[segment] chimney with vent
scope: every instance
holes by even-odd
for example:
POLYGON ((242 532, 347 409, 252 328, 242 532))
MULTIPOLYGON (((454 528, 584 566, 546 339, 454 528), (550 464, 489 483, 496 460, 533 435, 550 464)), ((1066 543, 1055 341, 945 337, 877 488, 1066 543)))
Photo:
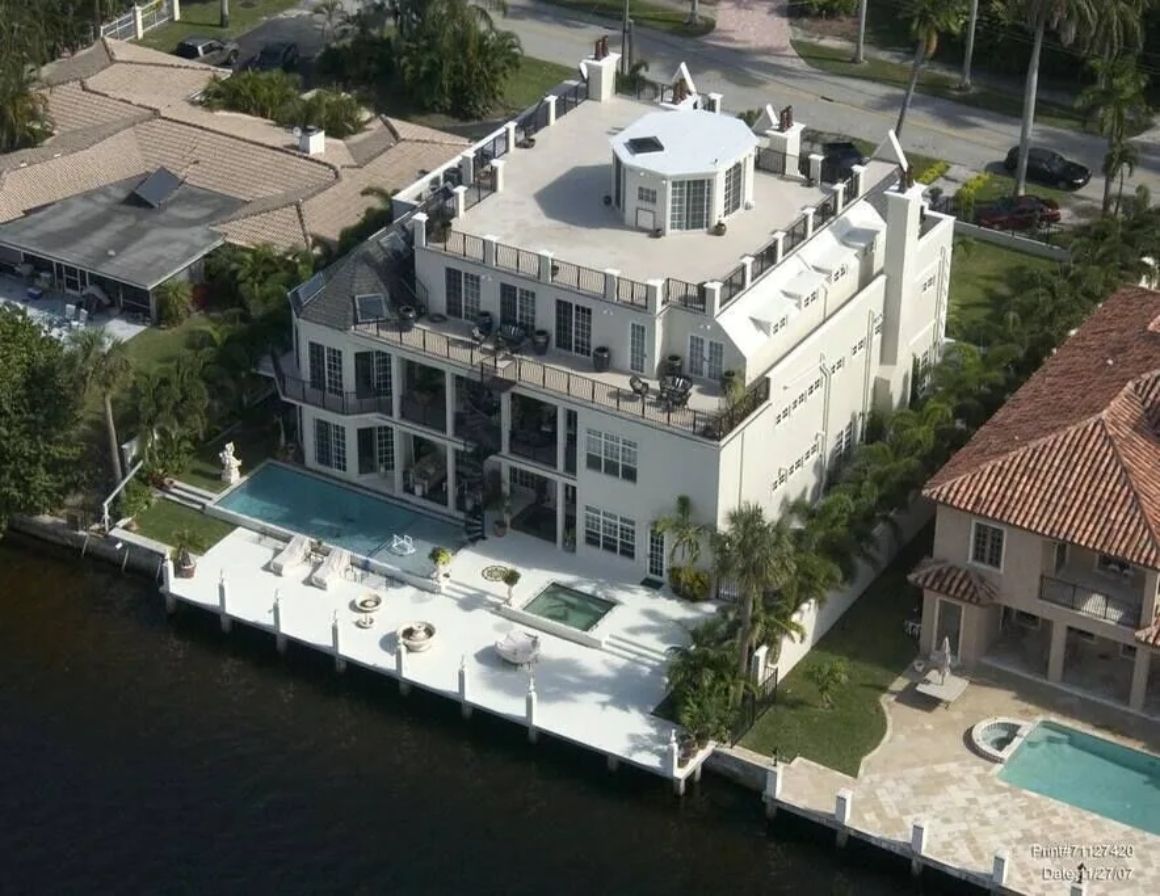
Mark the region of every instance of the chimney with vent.
POLYGON ((314 156, 323 154, 325 150, 325 131, 316 127, 308 127, 302 129, 299 134, 299 141, 298 145, 299 151, 306 155, 314 156))
POLYGON ((602 41, 597 41, 593 56, 582 61, 579 67, 588 87, 588 98, 596 102, 605 103, 612 101, 616 93, 616 75, 619 66, 620 54, 608 50, 606 38, 602 41))

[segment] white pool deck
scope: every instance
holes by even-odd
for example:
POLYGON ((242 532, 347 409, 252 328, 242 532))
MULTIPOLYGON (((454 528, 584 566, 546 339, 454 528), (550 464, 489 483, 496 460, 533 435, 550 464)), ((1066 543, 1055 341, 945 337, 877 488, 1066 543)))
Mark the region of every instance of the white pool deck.
POLYGON ((283 578, 265 569, 283 544, 273 538, 239 527, 200 558, 193 578, 168 577, 169 596, 220 613, 219 582, 224 575, 228 619, 275 633, 274 600, 277 595, 284 638, 334 654, 333 625, 337 620, 337 658, 397 678, 400 646, 395 632, 407 622, 424 621, 434 624, 437 633, 429 651, 403 654, 402 681, 528 727, 529 679, 535 689, 534 730, 604 753, 612 766, 622 761, 673 780, 679 790, 688 776, 697 776, 711 746, 686 765, 676 767, 669 742, 677 727, 650 714, 665 695, 665 650, 687 643, 687 629, 713 613, 713 604, 690 604, 642 586, 603 576, 591 563, 561 553, 534 538, 514 532, 460 549, 450 567, 444 593, 434 593, 358 571, 325 591, 308 583, 310 564, 283 578), (498 613, 506 599, 506 586, 483 579, 483 569, 494 564, 515 567, 523 574, 514 594, 514 606, 524 605, 549 582, 558 582, 619 603, 592 631, 605 645, 593 648, 538 630, 542 651, 532 673, 501 661, 493 644, 514 629, 533 630, 498 613), (370 629, 357 628, 354 601, 372 590, 384 599, 370 629), (461 662, 466 682, 466 697, 460 695, 461 662))

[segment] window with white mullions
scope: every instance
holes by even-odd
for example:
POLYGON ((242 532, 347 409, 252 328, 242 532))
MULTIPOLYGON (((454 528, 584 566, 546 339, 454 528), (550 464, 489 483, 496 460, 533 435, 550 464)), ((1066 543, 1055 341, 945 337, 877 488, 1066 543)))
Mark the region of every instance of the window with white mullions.
POLYGON ((588 505, 585 509, 585 544, 630 559, 635 559, 635 521, 588 505))
POLYGON ((587 433, 586 442, 586 465, 588 469, 634 483, 637 478, 638 447, 636 442, 614 435, 590 429, 587 433))
POLYGON ((343 363, 342 352, 336 348, 326 347, 326 390, 332 394, 341 395, 343 391, 343 363))
POLYGON ((591 309, 562 300, 556 300, 556 349, 586 356, 591 356, 591 309))
POLYGON ((726 172, 724 194, 724 214, 728 215, 738 210, 741 206, 743 178, 743 166, 739 161, 726 172))
POLYGON ((665 573, 665 535, 654 526, 649 532, 648 574, 663 580, 665 573))
POLYGON ((345 427, 319 419, 315 419, 315 460, 318 465, 328 467, 342 472, 346 472, 346 450, 345 427))
POLYGON ((723 363, 724 347, 722 343, 712 340, 707 340, 699 336, 691 335, 689 341, 689 369, 690 375, 719 381, 723 373, 723 363))
POLYGON ((638 373, 643 373, 645 369, 646 355, 646 328, 642 323, 630 322, 630 337, 629 366, 632 371, 638 373))
POLYGON ((501 284, 500 321, 501 325, 517 325, 529 332, 535 328, 535 292, 524 288, 518 288, 509 284, 501 284))
POLYGON ((972 528, 971 559, 976 564, 996 569, 1002 569, 1005 533, 1002 528, 975 521, 972 528))

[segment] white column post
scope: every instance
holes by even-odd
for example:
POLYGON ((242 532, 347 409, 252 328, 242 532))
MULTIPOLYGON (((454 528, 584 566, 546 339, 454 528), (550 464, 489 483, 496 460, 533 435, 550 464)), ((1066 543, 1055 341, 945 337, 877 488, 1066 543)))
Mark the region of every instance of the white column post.
POLYGON ((806 234, 806 239, 812 237, 814 230, 814 221, 816 209, 813 207, 802 208, 802 212, 806 220, 807 227, 806 234))
POLYGON ((674 791, 678 796, 683 796, 685 789, 685 782, 679 775, 680 766, 679 761, 679 746, 677 742, 675 728, 670 729, 669 740, 667 746, 667 758, 669 771, 673 781, 674 791))
POLYGON ((767 769, 766 774, 765 788, 763 794, 763 800, 765 804, 765 814, 768 819, 773 819, 776 815, 778 807, 777 803, 780 799, 784 775, 784 768, 778 764, 767 769))
POLYGON ((557 99, 556 95, 548 95, 543 99, 547 106, 548 115, 547 122, 548 127, 552 126, 556 123, 557 109, 556 111, 557 99))
POLYGON ((483 263, 489 267, 496 267, 496 251, 497 237, 493 235, 486 235, 482 237, 483 245, 483 263))
MULTIPOLYGON (((510 453, 510 433, 512 422, 511 391, 506 391, 501 393, 500 400, 501 454, 505 455, 510 453)), ((506 481, 503 486, 506 488, 506 481)))
POLYGON ((1057 619, 1052 621, 1052 628, 1050 641, 1047 678, 1052 682, 1058 682, 1062 680, 1064 666, 1067 626, 1065 622, 1057 619))
POLYGON ((754 256, 750 255, 746 255, 741 258, 744 274, 744 285, 746 289, 753 283, 753 266, 756 260, 754 256))
POLYGON ((839 826, 836 837, 836 843, 838 847, 844 847, 847 843, 849 831, 849 822, 852 811, 853 794, 849 788, 843 788, 837 792, 835 803, 834 817, 839 826))
POLYGON ((809 172, 809 179, 815 184, 819 184, 821 181, 822 165, 824 160, 822 154, 812 153, 808 156, 809 172))
MULTIPOLYGON (((514 121, 504 124, 506 150, 509 154, 515 148, 516 140, 516 125, 514 121)), ((496 161, 503 161, 499 159, 495 159, 492 163, 493 167, 496 161)), ((496 190, 499 191, 498 180, 498 172, 496 190)))
POLYGON ((228 588, 223 569, 219 575, 218 592, 220 621, 221 629, 224 633, 229 633, 232 627, 232 623, 227 610, 228 588))
POLYGON ((398 679, 400 695, 407 695, 410 689, 410 685, 406 680, 406 660, 407 648, 402 642, 401 638, 398 639, 396 650, 396 671, 398 679))
POLYGON ((466 656, 462 654, 460 665, 458 671, 458 689, 461 706, 461 713, 464 719, 470 718, 472 713, 472 707, 468 699, 468 674, 466 664, 466 656))
POLYGON ((537 696, 534 681, 534 672, 529 672, 528 688, 525 703, 528 740, 532 743, 536 743, 538 734, 535 723, 537 703, 537 696))
POLYGON ((853 181, 853 185, 852 195, 847 197, 850 201, 861 196, 863 191, 864 178, 866 167, 862 165, 853 165, 851 169, 853 181))
POLYGON ((162 568, 163 582, 162 591, 165 596, 165 604, 167 613, 171 615, 176 611, 176 599, 171 590, 174 573, 174 567, 172 557, 166 555, 163 561, 162 568))
POLYGON ((554 252, 547 250, 538 250, 538 276, 541 281, 549 283, 553 282, 553 273, 552 269, 554 256, 554 252))
POLYGON ((660 278, 651 278, 645 281, 646 291, 647 309, 650 314, 655 314, 659 312, 665 299, 665 281, 660 278))
POLYGON ((1129 707, 1137 711, 1142 711, 1146 699, 1152 655, 1151 648, 1139 643, 1136 648, 1136 654, 1134 662, 1130 688, 1129 707))
POLYGON ((339 622, 337 616, 337 610, 332 614, 332 649, 336 672, 342 673, 345 669, 346 663, 345 659, 341 655, 340 630, 339 622))
POLYGON ((143 24, 142 10, 141 6, 135 4, 133 8, 134 24, 134 29, 135 39, 139 40, 143 38, 145 32, 143 24))
MULTIPOLYGON (((394 466, 392 472, 392 488, 395 494, 403 493, 403 478, 404 436, 403 431, 395 425, 392 429, 392 437, 394 453, 394 466)), ((400 414, 396 413, 395 420, 399 419, 400 414)))
POLYGON ((504 170, 506 166, 506 160, 502 159, 496 159, 491 162, 494 176, 494 190, 496 193, 503 192, 505 184, 504 170))
POLYGON ((452 191, 454 196, 454 215, 455 219, 462 218, 466 210, 466 199, 467 187, 461 184, 453 187, 452 191))
POLYGON ((611 301, 615 301, 617 293, 617 288, 620 271, 616 269, 606 268, 604 272, 605 276, 604 281, 604 299, 611 301))
POLYGON ((1001 892, 1005 886, 1008 874, 1009 863, 1007 850, 999 850, 994 853, 993 859, 991 879, 991 888, 992 892, 1001 892))
POLYGON ((914 820, 911 825, 910 845, 911 861, 911 875, 917 877, 922 871, 922 858, 924 854, 927 829, 925 821, 920 818, 914 820))
POLYGON ((283 628, 282 614, 279 591, 275 589, 273 605, 272 609, 277 653, 282 654, 286 653, 287 641, 283 628))
POLYGON ((845 184, 840 182, 834 185, 833 190, 836 197, 836 213, 841 213, 841 212, 845 206, 845 184))
POLYGON ((172 7, 172 19, 175 23, 181 20, 181 11, 180 0, 171 0, 172 7))
POLYGON ((722 283, 718 281, 707 281, 703 284, 705 296, 705 310, 707 314, 715 317, 719 311, 722 283))
POLYGON ((426 226, 428 219, 428 215, 423 212, 418 212, 411 218, 410 223, 414 246, 419 248, 427 246, 426 226))
POLYGON ((775 264, 780 262, 784 257, 784 243, 787 232, 778 230, 773 235, 773 239, 776 244, 776 260, 775 264))
POLYGON ((708 101, 708 111, 715 113, 721 113, 723 110, 723 94, 715 92, 712 92, 707 95, 708 101))
MULTIPOLYGON (((456 391, 457 393, 456 375, 452 370, 444 371, 445 381, 445 429, 447 436, 453 436, 455 432, 455 413, 457 400, 456 391)), ((449 462, 454 453, 449 450, 448 454, 449 462)))
POLYGON ((474 154, 470 152, 464 152, 460 157, 459 162, 460 180, 463 185, 469 185, 475 182, 475 161, 474 154))

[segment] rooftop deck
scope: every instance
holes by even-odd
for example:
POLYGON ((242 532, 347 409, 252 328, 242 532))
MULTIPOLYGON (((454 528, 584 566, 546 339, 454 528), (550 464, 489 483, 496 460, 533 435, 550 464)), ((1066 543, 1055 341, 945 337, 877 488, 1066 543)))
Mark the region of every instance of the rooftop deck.
POLYGON ((754 208, 731 215, 725 235, 717 237, 706 231, 674 233, 658 238, 623 224, 619 210, 602 204, 611 187, 612 152, 610 138, 643 115, 656 111, 658 106, 617 95, 610 103, 582 102, 551 126, 536 132, 533 149, 512 148, 505 156, 504 189, 474 206, 452 224, 452 231, 478 237, 494 236, 498 242, 534 251, 547 250, 563 261, 602 271, 607 268, 619 270, 623 277, 641 281, 670 277, 694 283, 722 278, 738 265, 742 256, 755 253, 779 231, 787 229, 799 218, 803 208, 818 206, 832 190, 757 170, 754 185, 754 208))

